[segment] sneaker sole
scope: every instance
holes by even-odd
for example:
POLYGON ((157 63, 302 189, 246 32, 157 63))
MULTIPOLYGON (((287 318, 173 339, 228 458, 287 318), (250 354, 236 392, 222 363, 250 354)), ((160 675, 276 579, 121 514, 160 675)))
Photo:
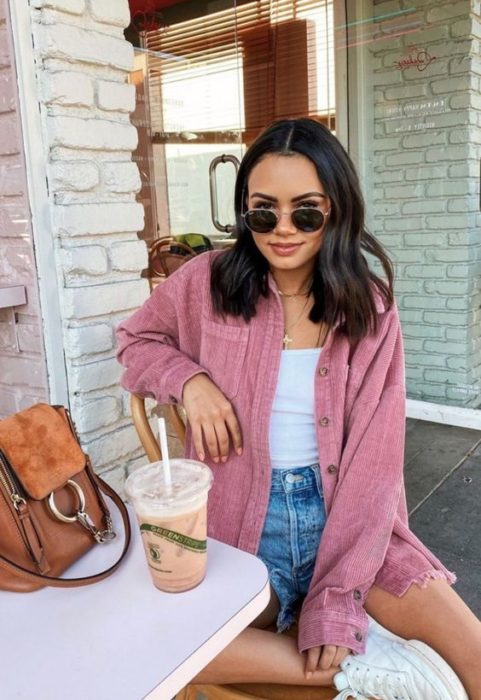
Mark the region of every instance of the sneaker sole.
POLYGON ((418 640, 407 640, 393 633, 385 628, 371 617, 369 625, 377 635, 390 639, 405 648, 413 649, 425 662, 432 670, 441 674, 443 682, 448 685, 447 689, 450 693, 449 700, 469 700, 466 692, 460 680, 448 663, 433 649, 426 644, 418 640))

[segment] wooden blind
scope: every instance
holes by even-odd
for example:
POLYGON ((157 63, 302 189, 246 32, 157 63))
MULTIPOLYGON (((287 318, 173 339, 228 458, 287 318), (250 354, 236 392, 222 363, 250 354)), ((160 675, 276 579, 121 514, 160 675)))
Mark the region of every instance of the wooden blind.
POLYGON ((195 140, 199 142, 248 142, 273 119, 283 117, 316 116, 334 130, 335 120, 333 0, 254 0, 225 10, 171 25, 145 34, 144 45, 147 55, 153 141, 168 142, 195 140))

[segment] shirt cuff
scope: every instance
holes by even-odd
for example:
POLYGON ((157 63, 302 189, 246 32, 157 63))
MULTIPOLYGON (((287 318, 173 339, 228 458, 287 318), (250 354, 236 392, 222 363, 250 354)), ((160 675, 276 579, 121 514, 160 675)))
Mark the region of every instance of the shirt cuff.
POLYGON ((174 371, 166 373, 162 378, 163 388, 162 394, 168 395, 168 402, 182 404, 183 389, 186 382, 198 374, 205 374, 211 378, 210 373, 199 365, 190 361, 186 360, 176 367, 174 371))
POLYGON ((362 617, 356 618, 335 611, 321 610, 313 610, 309 611, 301 611, 299 623, 298 648, 301 653, 312 647, 323 646, 327 644, 349 648, 356 653, 364 653, 368 628, 368 617, 364 610, 362 617))

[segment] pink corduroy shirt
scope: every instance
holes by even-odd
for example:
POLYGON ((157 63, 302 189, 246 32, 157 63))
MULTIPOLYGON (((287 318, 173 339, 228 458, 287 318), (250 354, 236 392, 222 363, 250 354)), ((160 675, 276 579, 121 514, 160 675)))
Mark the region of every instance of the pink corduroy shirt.
MULTIPOLYGON (((385 309, 380 297, 376 300, 379 322, 377 332, 362 339, 354 348, 336 328, 330 332, 321 353, 315 379, 315 407, 320 468, 327 518, 318 551, 314 574, 299 617, 298 650, 329 644, 347 647, 358 653, 364 651, 368 620, 363 604, 373 583, 399 597, 414 583, 425 585, 430 578, 456 579, 409 529, 403 477, 405 416, 404 361, 400 323, 395 306, 385 309)), ((271 473, 269 443, 269 423, 279 370, 284 329, 282 304, 272 278, 268 298, 260 297, 256 315, 248 324, 240 317, 229 316, 224 320, 213 312, 210 294, 210 262, 214 253, 205 253, 189 262, 156 288, 145 304, 118 328, 118 359, 126 367, 121 383, 128 391, 154 397, 160 404, 181 402, 184 383, 197 373, 206 372, 232 403, 242 429, 244 450, 240 457, 232 451, 226 464, 207 462, 214 472, 214 483, 208 498, 208 535, 252 553, 257 553, 269 500, 271 473)), ((187 430, 186 456, 196 459, 190 435, 187 430)))

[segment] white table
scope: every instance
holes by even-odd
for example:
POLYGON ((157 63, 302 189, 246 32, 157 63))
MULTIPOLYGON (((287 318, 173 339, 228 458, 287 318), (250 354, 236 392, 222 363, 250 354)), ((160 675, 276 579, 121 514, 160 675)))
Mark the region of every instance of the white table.
MULTIPOLYGON (((269 599, 268 573, 262 562, 253 556, 212 539, 208 543, 208 568, 206 578, 198 587, 185 593, 169 594, 158 591, 152 584, 145 561, 137 525, 133 522, 133 542, 127 558, 116 573, 102 582, 82 588, 64 589, 47 588, 28 594, 0 592, 0 700, 168 700, 182 688, 265 608, 269 599)), ((97 547, 71 569, 72 574, 87 574, 105 567, 121 546, 120 542, 103 547, 97 547)))

